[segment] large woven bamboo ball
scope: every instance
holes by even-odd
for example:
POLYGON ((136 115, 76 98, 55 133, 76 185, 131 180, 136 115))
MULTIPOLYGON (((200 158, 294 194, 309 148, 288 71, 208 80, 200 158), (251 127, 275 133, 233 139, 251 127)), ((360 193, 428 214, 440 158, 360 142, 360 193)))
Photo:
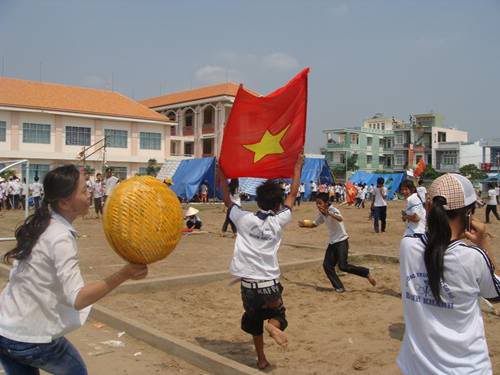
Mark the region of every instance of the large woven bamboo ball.
POLYGON ((115 251, 123 258, 131 263, 142 264, 149 264, 167 257, 174 249, 180 240, 183 223, 182 208, 176 195, 164 184, 152 176, 135 176, 120 183, 114 188, 111 195, 107 198, 104 213, 104 229, 107 240, 115 251))

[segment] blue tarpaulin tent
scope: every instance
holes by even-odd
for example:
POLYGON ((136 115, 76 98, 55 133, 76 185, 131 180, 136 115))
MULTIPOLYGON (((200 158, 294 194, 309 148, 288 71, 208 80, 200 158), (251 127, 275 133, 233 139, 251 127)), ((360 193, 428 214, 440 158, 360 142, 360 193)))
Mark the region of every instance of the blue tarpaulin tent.
POLYGON ((361 171, 356 171, 349 179, 350 182, 360 184, 358 183, 363 183, 369 185, 373 184, 375 187, 376 185, 377 178, 382 177, 384 178, 384 184, 388 191, 388 198, 393 199, 394 195, 399 189, 401 183, 405 177, 405 173, 383 174, 378 174, 361 171))
MULTIPOLYGON (((333 183, 333 178, 330 170, 324 158, 305 158, 301 176, 301 180, 305 185, 305 198, 308 199, 311 193, 310 190, 310 181, 314 181, 317 183, 326 183, 330 184, 333 183)), ((266 179, 254 178, 239 178, 240 186, 240 191, 252 196, 256 196, 256 190, 259 185, 266 181, 266 179)))
POLYGON ((213 198, 215 189, 215 158, 210 157, 208 158, 203 158, 182 160, 177 169, 172 177, 173 185, 171 188, 177 195, 184 200, 190 200, 198 193, 199 187, 204 181, 207 181, 209 189, 209 196, 213 198))

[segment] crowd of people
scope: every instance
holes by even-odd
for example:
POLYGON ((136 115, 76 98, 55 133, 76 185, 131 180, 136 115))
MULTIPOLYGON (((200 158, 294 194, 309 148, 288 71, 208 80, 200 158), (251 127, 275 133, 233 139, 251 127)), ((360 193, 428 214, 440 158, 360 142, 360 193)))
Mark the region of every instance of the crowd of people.
POLYGON ((43 186, 39 181, 39 176, 34 176, 34 182, 28 185, 25 178, 21 179, 14 175, 12 175, 7 179, 0 177, 0 210, 8 210, 25 209, 26 201, 26 195, 28 194, 33 198, 32 203, 35 208, 40 207, 40 202, 43 196, 43 186))

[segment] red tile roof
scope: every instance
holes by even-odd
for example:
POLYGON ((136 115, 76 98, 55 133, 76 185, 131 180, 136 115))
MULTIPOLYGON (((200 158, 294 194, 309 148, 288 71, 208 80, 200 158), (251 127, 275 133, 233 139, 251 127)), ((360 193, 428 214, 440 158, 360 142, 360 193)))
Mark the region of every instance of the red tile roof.
POLYGON ((105 116, 121 117, 133 119, 138 119, 162 122, 169 122, 166 117, 150 109, 144 105, 117 92, 57 84, 16 79, 4 77, 0 77, 0 106, 78 113, 105 116))
POLYGON ((230 82, 226 83, 203 87, 191 90, 179 92, 141 100, 141 103, 151 108, 175 104, 177 104, 220 96, 230 96, 235 97, 239 87, 239 84, 230 82))

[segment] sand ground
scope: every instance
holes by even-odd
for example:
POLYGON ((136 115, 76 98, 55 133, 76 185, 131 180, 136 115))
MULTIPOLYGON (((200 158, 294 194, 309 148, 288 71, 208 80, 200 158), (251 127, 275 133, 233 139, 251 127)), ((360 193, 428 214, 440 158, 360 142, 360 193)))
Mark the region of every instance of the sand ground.
MULTIPOLYGON (((342 277, 349 292, 342 295, 334 294, 320 267, 286 273, 283 282, 285 289, 284 296, 289 322, 290 346, 287 351, 281 351, 267 338, 269 358, 273 365, 272 374, 319 374, 330 373, 347 374, 363 371, 370 374, 398 373, 395 361, 403 330, 402 307, 398 297, 397 266, 373 263, 372 267, 380 282, 378 288, 371 288, 365 280, 349 275, 342 277)), ((215 352, 254 367, 253 347, 250 338, 238 328, 242 309, 237 285, 229 288, 220 282, 201 286, 145 294, 115 295, 104 299, 103 304, 169 333, 187 339, 215 352)), ((221 238, 219 232, 225 216, 221 205, 198 205, 207 233, 184 236, 177 248, 167 259, 150 266, 150 277, 183 275, 203 272, 227 270, 233 251, 234 241, 231 235, 221 238)), ((404 202, 391 202, 389 206, 387 234, 375 234, 368 218, 369 209, 341 208, 350 237, 350 254, 370 253, 397 256, 404 226, 399 217, 404 202)), ((74 225, 81 235, 78 242, 82 271, 86 280, 102 278, 116 270, 125 262, 111 250, 105 239, 100 220, 90 218, 77 220, 74 225)), ((143 352, 153 353, 154 349, 137 341, 138 349, 85 357, 90 368, 96 368, 95 373, 147 373, 133 370, 133 363, 153 374, 159 368, 161 373, 203 373, 185 363, 159 352, 158 357, 132 357, 142 347, 146 348, 143 352)), ((322 258, 327 241, 327 232, 324 226, 313 229, 299 229, 296 224, 297 220, 316 217, 317 213, 314 204, 308 203, 293 211, 293 223, 286 228, 279 261, 285 262, 322 258)), ((490 349, 495 368, 500 372, 500 327, 498 318, 487 315, 485 319, 490 349)), ((79 350, 86 355, 90 341, 101 338, 102 332, 93 328, 91 322, 71 336, 79 350)), ((22 212, 0 212, 0 236, 12 236, 15 225, 22 220, 22 212)), ((490 231, 497 239, 500 234, 500 223, 490 224, 490 231)), ((14 242, 0 242, 0 255, 12 246, 14 242)), ((483 218, 485 210, 478 210, 478 217, 483 218)), ((496 256, 500 258, 497 247, 496 256)))

